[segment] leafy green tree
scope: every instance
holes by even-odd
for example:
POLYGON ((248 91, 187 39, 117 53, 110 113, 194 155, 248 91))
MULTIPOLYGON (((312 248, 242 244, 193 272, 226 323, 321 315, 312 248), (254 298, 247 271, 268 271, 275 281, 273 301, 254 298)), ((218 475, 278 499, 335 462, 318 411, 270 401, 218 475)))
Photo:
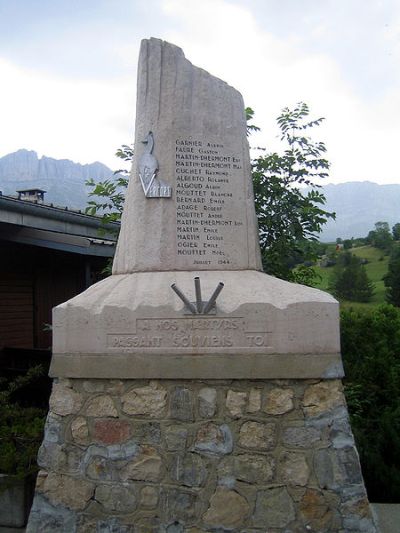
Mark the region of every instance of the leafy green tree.
POLYGON ((375 230, 373 230, 368 233, 367 240, 369 244, 384 251, 385 253, 389 253, 393 242, 393 238, 389 228, 389 224, 386 222, 380 221, 375 223, 375 230))
MULTIPOLYGON (((264 154, 253 161, 253 180, 255 192, 255 204, 259 222, 261 246, 265 271, 281 278, 311 284, 316 276, 310 266, 294 267, 307 261, 317 260, 318 241, 316 236, 329 218, 336 216, 324 210, 325 196, 318 191, 314 180, 328 176, 329 163, 323 156, 327 150, 322 142, 314 142, 306 135, 308 130, 321 124, 323 119, 308 120, 309 110, 306 104, 300 103, 292 110, 285 108, 277 120, 281 133, 281 140, 287 146, 282 154, 272 153, 264 154), (300 189, 301 185, 308 188, 300 189)), ((96 183, 92 179, 86 183, 93 189, 90 193, 91 198, 86 213, 91 214, 102 214, 104 223, 120 220, 128 178, 123 171, 116 171, 110 179, 96 183)), ((260 129, 251 122, 255 114, 251 108, 245 108, 248 134, 260 129)), ((115 154, 125 160, 132 160, 133 149, 125 145, 115 154)))
POLYGON ((400 307, 400 246, 397 244, 392 250, 388 265, 388 273, 383 277, 384 281, 386 288, 387 286, 386 297, 387 301, 397 307, 400 307))
POLYGON ((281 140, 285 148, 281 154, 274 152, 267 153, 255 159, 252 163, 255 202, 259 225, 260 239, 264 270, 268 273, 287 280, 298 281, 293 265, 294 256, 304 261, 316 259, 315 254, 304 245, 309 241, 317 241, 317 236, 328 219, 336 216, 322 209, 326 200, 314 180, 328 177, 329 163, 325 157, 326 148, 323 142, 314 142, 307 134, 310 129, 320 125, 323 119, 309 120, 309 107, 304 103, 300 103, 292 110, 285 108, 277 119, 281 134, 281 140))
POLYGON ((400 223, 396 223, 392 228, 392 234, 393 238, 395 241, 399 241, 400 239, 400 223))
POLYGON ((338 260, 333 272, 329 285, 329 289, 336 297, 351 301, 368 302, 373 294, 374 286, 368 278, 365 268, 362 264, 360 259, 356 256, 347 251, 338 255, 338 260))
POLYGON ((400 311, 391 305, 384 305, 370 310, 344 310, 341 314, 341 345, 346 377, 344 383, 347 402, 350 414, 352 428, 360 456, 363 474, 370 500, 375 502, 396 503, 400 500, 400 311))
MULTIPOLYGON (((95 182, 92 178, 86 181, 86 186, 93 188, 89 193, 90 198, 85 212, 90 215, 101 215, 104 226, 110 222, 116 222, 120 221, 124 204, 125 194, 129 179, 129 171, 122 169, 115 171, 111 177, 103 181, 95 182)), ((133 157, 133 148, 127 145, 123 145, 117 151, 115 155, 125 161, 131 161, 133 157)))

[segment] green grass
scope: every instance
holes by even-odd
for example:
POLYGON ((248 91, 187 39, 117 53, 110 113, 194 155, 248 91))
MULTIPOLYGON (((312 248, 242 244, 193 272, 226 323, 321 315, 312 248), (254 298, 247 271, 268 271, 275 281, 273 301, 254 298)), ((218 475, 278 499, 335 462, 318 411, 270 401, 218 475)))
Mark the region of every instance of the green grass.
MULTIPOLYGON (((349 250, 355 255, 363 259, 367 259, 368 263, 364 265, 369 279, 374 283, 374 294, 369 303, 364 303, 341 301, 341 307, 346 308, 352 307, 356 309, 370 308, 380 304, 385 303, 385 297, 386 289, 382 278, 387 273, 389 257, 384 255, 382 251, 371 246, 363 246, 349 250)), ((321 278, 316 285, 317 288, 327 291, 328 289, 329 281, 333 271, 333 267, 321 267, 317 266, 315 269, 317 273, 321 278)))

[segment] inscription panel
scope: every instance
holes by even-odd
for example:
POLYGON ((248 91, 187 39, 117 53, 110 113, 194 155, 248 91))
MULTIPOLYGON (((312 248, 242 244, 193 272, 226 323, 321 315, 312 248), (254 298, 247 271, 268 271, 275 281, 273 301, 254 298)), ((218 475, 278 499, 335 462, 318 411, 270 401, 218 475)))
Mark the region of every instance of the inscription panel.
POLYGON ((225 352, 230 349, 245 348, 262 348, 268 351, 272 350, 270 332, 259 330, 255 332, 243 317, 216 318, 207 317, 193 318, 168 318, 158 319, 154 318, 136 319, 136 331, 129 333, 107 333, 107 347, 112 349, 136 351, 142 351, 148 349, 155 349, 170 348, 175 350, 192 348, 201 351, 221 349, 225 352))
POLYGON ((235 149, 223 142, 197 137, 175 138, 176 225, 176 253, 178 266, 190 268, 231 269, 242 263, 241 258, 247 251, 247 228, 245 202, 245 184, 241 157, 235 149))

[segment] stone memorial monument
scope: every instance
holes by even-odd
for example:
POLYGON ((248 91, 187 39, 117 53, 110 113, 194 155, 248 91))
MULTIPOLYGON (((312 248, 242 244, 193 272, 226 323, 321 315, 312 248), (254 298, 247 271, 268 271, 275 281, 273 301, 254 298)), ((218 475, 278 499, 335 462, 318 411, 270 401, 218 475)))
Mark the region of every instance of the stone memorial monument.
POLYGON ((44 533, 129 532, 195 532, 220 531, 261 532, 375 532, 342 390, 343 371, 340 354, 338 304, 329 294, 262 274, 242 97, 235 89, 190 63, 179 48, 157 39, 143 40, 139 57, 135 153, 112 275, 53 311, 54 350, 50 373, 54 380, 44 440, 39 453, 40 472, 27 531, 44 533))

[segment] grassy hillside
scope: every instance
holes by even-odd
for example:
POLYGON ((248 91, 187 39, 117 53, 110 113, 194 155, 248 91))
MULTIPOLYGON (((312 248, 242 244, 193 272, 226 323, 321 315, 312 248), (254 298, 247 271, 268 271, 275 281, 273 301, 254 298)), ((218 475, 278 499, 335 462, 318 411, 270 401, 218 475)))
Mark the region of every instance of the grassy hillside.
MULTIPOLYGON (((375 306, 385 302, 385 286, 382 278, 386 274, 388 267, 388 263, 389 257, 383 255, 382 251, 371 246, 363 246, 349 250, 355 255, 368 261, 365 267, 368 277, 375 284, 374 294, 369 303, 362 303, 342 301, 340 305, 343 307, 366 308, 375 306)), ((333 271, 333 267, 323 267, 317 266, 315 270, 321 278, 316 286, 322 290, 328 291, 329 281, 333 271)))

